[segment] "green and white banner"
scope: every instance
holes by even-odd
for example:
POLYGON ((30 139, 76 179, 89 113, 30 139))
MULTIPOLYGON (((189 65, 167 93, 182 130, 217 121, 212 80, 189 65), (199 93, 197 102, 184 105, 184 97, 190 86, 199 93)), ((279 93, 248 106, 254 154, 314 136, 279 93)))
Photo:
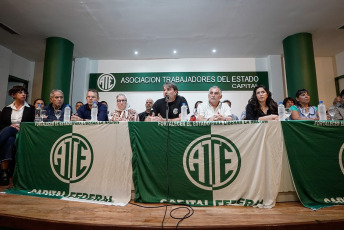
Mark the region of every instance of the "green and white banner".
POLYGON ((167 82, 175 83, 178 87, 178 91, 208 91, 210 87, 216 85, 224 91, 251 91, 257 84, 262 84, 269 88, 268 76, 268 72, 155 72, 151 73, 148 72, 144 73, 98 73, 90 74, 89 84, 89 88, 97 89, 100 92, 146 91, 161 91, 163 85, 167 82))
POLYGON ((344 161, 343 157, 344 153, 344 122, 338 121, 301 121, 299 122, 282 122, 283 133, 293 179, 297 193, 303 205, 309 208, 314 209, 336 205, 344 205, 344 161))
POLYGON ((128 123, 109 122, 105 123, 79 122, 68 123, 58 122, 53 123, 22 123, 20 131, 17 140, 16 171, 13 179, 14 187, 10 192, 55 198, 98 203, 112 205, 125 205, 130 201, 131 195, 132 167, 131 169, 131 151, 128 127, 128 123))
POLYGON ((279 122, 236 121, 238 122, 183 122, 129 123, 129 128, 133 154, 133 177, 137 202, 164 202, 203 206, 232 205, 267 207, 274 207, 278 192, 282 167, 283 137, 281 126, 279 122))

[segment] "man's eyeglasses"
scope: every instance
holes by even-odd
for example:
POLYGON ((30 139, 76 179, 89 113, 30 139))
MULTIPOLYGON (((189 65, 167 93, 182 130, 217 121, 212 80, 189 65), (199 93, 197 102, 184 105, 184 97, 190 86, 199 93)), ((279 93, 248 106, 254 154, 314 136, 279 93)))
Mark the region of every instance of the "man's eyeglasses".
POLYGON ((123 100, 117 100, 118 103, 122 102, 126 102, 128 100, 125 99, 123 100))

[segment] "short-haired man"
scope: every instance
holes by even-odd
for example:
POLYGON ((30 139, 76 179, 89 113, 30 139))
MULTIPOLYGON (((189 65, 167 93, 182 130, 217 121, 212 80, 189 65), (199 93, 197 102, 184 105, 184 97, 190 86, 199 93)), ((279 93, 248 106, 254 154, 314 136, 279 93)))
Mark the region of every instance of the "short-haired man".
POLYGON ((199 105, 197 111, 198 111, 198 115, 197 120, 200 121, 230 121, 232 120, 232 116, 231 109, 228 105, 227 103, 221 103, 220 101, 222 97, 222 92, 220 88, 216 86, 214 86, 209 89, 208 98, 208 103, 203 103, 199 105))
POLYGON ((152 105, 153 107, 154 101, 151 99, 147 99, 145 104, 146 110, 143 112, 138 114, 139 120, 141 121, 145 121, 146 118, 150 115, 151 115, 152 105))
POLYGON ((340 94, 340 96, 341 100, 335 105, 335 112, 334 119, 337 120, 344 120, 344 89, 343 89, 340 94))
POLYGON ((86 98, 87 103, 83 105, 78 109, 77 114, 78 115, 73 115, 71 119, 73 121, 83 121, 90 120, 91 118, 91 113, 92 105, 96 102, 97 102, 98 110, 97 120, 100 121, 108 121, 107 111, 107 107, 103 104, 99 103, 99 96, 98 92, 94 89, 89 89, 87 93, 86 98))
MULTIPOLYGON (((178 95, 178 89, 176 85, 172 83, 168 82, 163 85, 163 94, 164 98, 162 98, 156 101, 153 106, 153 115, 150 119, 150 121, 166 121, 166 115, 168 115, 168 117, 167 117, 169 121, 180 121, 181 119, 181 106, 182 106, 184 102, 188 107, 188 104, 185 98, 181 96, 178 95), (166 108, 166 103, 168 103, 168 114, 166 114, 167 106, 166 108)), ((189 113, 189 107, 186 112, 189 113)))
POLYGON ((66 106, 66 104, 64 104, 64 95, 62 91, 58 89, 53 89, 50 93, 50 97, 49 99, 51 103, 44 107, 44 110, 46 110, 46 115, 47 117, 43 120, 46 121, 54 121, 56 120, 63 121, 64 115, 64 110, 66 106), (55 111, 58 111, 56 110, 61 110, 61 115, 58 120, 57 117, 55 115, 55 111))
POLYGON ((79 101, 77 103, 76 101, 75 108, 75 109, 76 114, 78 110, 83 104, 83 102, 79 101))

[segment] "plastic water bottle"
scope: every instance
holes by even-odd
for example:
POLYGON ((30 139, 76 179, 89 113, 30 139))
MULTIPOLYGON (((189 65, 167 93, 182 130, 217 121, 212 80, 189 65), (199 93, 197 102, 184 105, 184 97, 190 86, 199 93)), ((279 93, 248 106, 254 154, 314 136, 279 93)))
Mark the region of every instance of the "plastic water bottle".
POLYGON ((327 120, 326 112, 326 108, 324 103, 322 102, 324 101, 319 101, 318 109, 319 119, 320 120, 327 120))
POLYGON ((284 121, 285 119, 285 108, 282 102, 279 102, 278 110, 279 120, 280 121, 284 121))
POLYGON ((91 113, 91 121, 97 121, 98 108, 97 103, 98 102, 94 102, 92 106, 91 113))
POLYGON ((64 120, 63 118, 64 122, 70 122, 71 112, 71 110, 70 105, 67 104, 64 110, 64 120))
POLYGON ((188 108, 186 104, 187 103, 183 103, 181 107, 181 121, 187 121, 187 108, 188 108))
POLYGON ((37 107, 35 110, 35 120, 33 121, 38 122, 42 122, 41 111, 41 107, 39 103, 37 107))

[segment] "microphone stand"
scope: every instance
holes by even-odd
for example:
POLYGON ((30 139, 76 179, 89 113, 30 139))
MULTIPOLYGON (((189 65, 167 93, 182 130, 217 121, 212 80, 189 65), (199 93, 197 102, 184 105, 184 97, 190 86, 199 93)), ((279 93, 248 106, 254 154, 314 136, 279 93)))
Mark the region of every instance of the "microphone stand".
POLYGON ((168 117, 169 111, 168 100, 164 100, 166 101, 166 122, 168 122, 168 117))

